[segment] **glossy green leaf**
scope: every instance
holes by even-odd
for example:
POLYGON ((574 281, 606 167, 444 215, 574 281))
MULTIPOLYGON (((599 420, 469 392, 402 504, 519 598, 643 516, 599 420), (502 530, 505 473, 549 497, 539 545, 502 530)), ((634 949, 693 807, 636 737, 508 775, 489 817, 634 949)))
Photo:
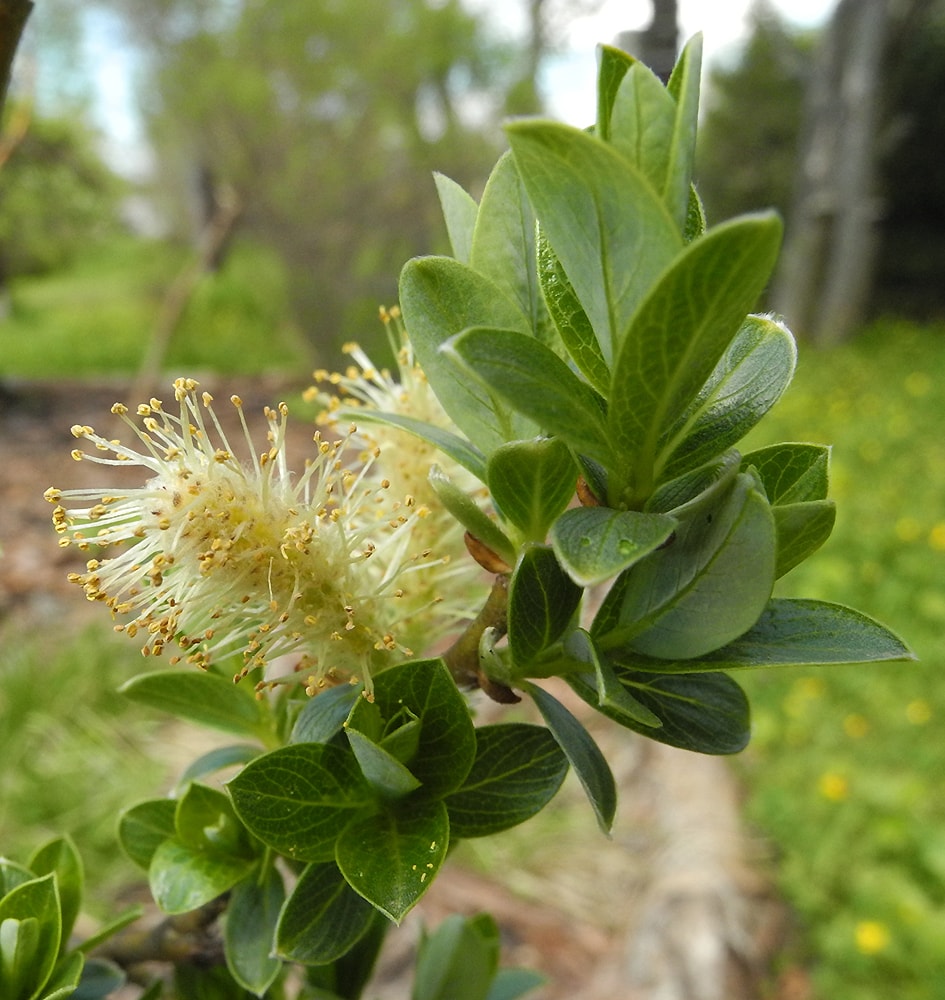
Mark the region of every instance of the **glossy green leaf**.
POLYGON ((682 518, 693 508, 703 506, 714 497, 720 497, 730 488, 740 468, 741 457, 737 450, 731 449, 723 454, 699 467, 661 484, 651 495, 646 505, 647 512, 672 512, 673 516, 682 518))
POLYGON ((508 609, 508 640, 515 667, 524 672, 540 653, 560 638, 568 627, 584 593, 561 567, 552 549, 548 546, 532 545, 524 550, 512 576, 509 586, 508 609))
POLYGON ((828 494, 830 448, 824 445, 804 443, 781 443, 747 453, 742 460, 742 469, 754 468, 762 483, 769 501, 773 506, 824 500, 828 494))
POLYGON ((515 161, 541 225, 594 329, 604 361, 611 364, 623 333, 651 285, 683 245, 681 234, 657 193, 642 174, 608 144, 580 130, 563 125, 541 121, 519 121, 505 126, 515 161))
POLYGON ((227 786, 237 813, 247 828, 265 844, 292 859, 306 861, 325 861, 333 858, 335 841, 351 818, 374 802, 374 795, 349 749, 329 744, 305 743, 282 747, 251 762, 227 786))
POLYGON ((597 117, 595 131, 605 141, 610 141, 610 122, 615 99, 624 76, 636 60, 622 49, 606 45, 599 45, 598 50, 597 104, 597 117))
POLYGON ((312 863, 303 872, 285 905, 279 918, 276 933, 276 952, 283 959, 309 965, 324 965, 338 960, 367 932, 372 923, 374 911, 368 902, 352 890, 334 862, 312 863))
POLYGON ((826 541, 832 532, 836 517, 835 504, 829 499, 776 506, 772 508, 777 534, 777 552, 776 575, 779 578, 808 557, 826 541))
POLYGON ((470 496, 456 486, 438 465, 433 465, 430 470, 428 478, 441 503, 463 526, 471 535, 485 545, 509 565, 515 564, 515 549, 510 540, 498 526, 478 505, 470 496))
POLYGON ((519 723, 478 726, 476 759, 463 787, 445 799, 449 814, 451 837, 458 839, 490 835, 520 824, 539 812, 556 794, 568 770, 568 760, 550 732, 543 727, 519 723))
POLYGON ((661 457, 656 470, 657 479, 673 478, 708 461, 739 441, 775 404, 791 381, 796 363, 796 346, 790 332, 781 324, 764 316, 748 316, 707 381, 689 407, 670 431, 666 443, 661 446, 661 457))
POLYGON ((432 934, 425 935, 418 950, 414 987, 410 1000, 486 1000, 490 986, 498 969, 500 945, 499 930, 492 917, 484 913, 470 918, 455 914, 445 918, 432 934))
POLYGON ((393 755, 363 734, 349 727, 347 731, 347 737, 364 776, 368 782, 383 799, 394 799, 402 797, 417 789, 421 783, 404 764, 393 755))
POLYGON ((253 694, 251 685, 235 685, 232 680, 214 673, 191 670, 165 670, 139 675, 124 684, 119 690, 128 697, 174 716, 226 731, 242 735, 257 736, 262 725, 261 709, 253 694))
POLYGON ((66 835, 49 841, 34 852, 28 863, 30 869, 37 877, 55 872, 61 910, 61 945, 67 944, 81 907, 84 888, 84 870, 80 855, 71 839, 66 835))
POLYGON ((543 232, 539 229, 537 247, 537 262, 539 279, 549 315, 567 352, 577 367, 597 391, 604 395, 608 391, 610 382, 610 370, 605 361, 592 326, 558 258, 543 232))
POLYGON ((273 954, 277 925, 285 898, 285 891, 281 875, 273 865, 266 865, 261 872, 255 871, 234 886, 227 905, 223 934, 226 962, 232 976, 238 984, 258 997, 262 997, 281 971, 283 963, 273 954))
POLYGON ((462 263, 469 264, 474 230, 478 212, 478 206, 475 200, 457 183, 441 173, 434 172, 434 179, 451 246, 453 256, 462 263))
POLYGON ((400 922, 431 884, 445 859, 449 843, 450 831, 446 807, 442 801, 411 801, 352 821, 338 842, 336 859, 343 876, 356 892, 396 923, 400 922))
POLYGON ((191 782, 228 768, 245 764, 259 755, 262 751, 258 745, 250 744, 231 744, 210 750, 196 759, 187 767, 178 780, 176 788, 183 789, 191 782))
POLYGON ((651 514, 632 511, 618 511, 604 507, 585 507, 565 511, 553 525, 550 538, 556 556, 573 581, 584 587, 592 586, 614 577, 666 542, 675 528, 676 520, 664 514, 651 514))
POLYGON ((305 703, 296 720, 290 738, 289 743, 328 743, 341 732, 345 721, 354 706, 361 696, 359 687, 347 684, 340 684, 319 691, 305 703))
POLYGON ((49 979, 56 962, 62 937, 62 921, 59 895, 54 871, 13 887, 0 901, 0 970, 3 976, 4 1000, 28 1000, 39 995, 42 988, 49 979))
POLYGON ((739 752, 747 745, 750 735, 750 714, 748 702, 742 689, 724 673, 678 674, 656 674, 617 667, 617 675, 621 684, 625 685, 635 698, 655 714, 662 722, 661 728, 652 728, 641 725, 636 718, 611 705, 600 705, 597 687, 591 675, 568 675, 568 682, 578 695, 608 718, 653 740, 684 749, 709 754, 730 754, 739 752))
POLYGON ((475 270, 489 278, 515 302, 528 319, 531 331, 538 333, 547 323, 546 309, 539 284, 536 260, 536 222, 530 203, 510 153, 506 151, 493 169, 483 192, 475 227, 469 263, 475 270))
POLYGON ((0 899, 16 886, 32 880, 36 875, 31 870, 7 858, 0 856, 0 899))
POLYGON ((130 859, 141 868, 148 870, 155 851, 162 842, 174 836, 176 832, 175 824, 176 802, 168 798, 144 801, 123 811, 119 817, 118 836, 120 845, 130 859))
POLYGON ((181 843, 197 850, 243 858, 252 858, 254 853, 245 830, 237 817, 230 800, 221 790, 195 782, 188 785, 176 804, 175 817, 175 835, 181 843))
POLYGON ((739 475, 723 503, 707 506, 679 522, 673 542, 636 565, 629 574, 620 615, 631 645, 640 652, 666 659, 696 658, 733 640, 754 625, 767 603, 774 583, 776 544, 774 520, 768 502, 754 489, 750 477, 739 475))
POLYGON ((583 725, 555 698, 545 690, 531 683, 525 683, 524 688, 535 702, 546 724, 565 753, 585 791, 603 832, 609 833, 615 816, 617 798, 615 781, 605 758, 583 725))
POLYGON ((479 327, 468 329, 444 345, 442 353, 456 362, 456 367, 505 400, 507 405, 524 414, 542 433, 559 436, 579 451, 605 463, 610 461, 612 453, 607 437, 607 426, 600 397, 567 366, 552 350, 533 338, 520 336, 503 329, 479 327))
POLYGON ((220 896, 249 874, 254 865, 253 859, 227 854, 220 854, 183 843, 176 838, 163 841, 154 852, 149 869, 149 884, 154 901, 167 913, 174 914, 194 910, 220 896))
POLYGON ((489 326, 530 335, 528 319, 513 300, 486 277, 450 258, 428 257, 409 261, 402 270, 400 282, 400 300, 405 322, 419 363, 444 409, 461 431, 481 452, 488 454, 505 441, 534 436, 538 429, 512 412, 507 404, 456 368, 440 351, 441 345, 465 329, 476 326, 489 326))
POLYGON ((487 481, 492 499, 507 520, 514 524, 525 540, 544 541, 551 523, 567 506, 574 494, 577 470, 572 454, 566 444, 560 438, 537 438, 503 445, 489 457, 487 481))
POLYGON ((628 465, 631 494, 643 502, 652 490, 661 439, 682 412, 686 410, 706 382, 765 285, 776 260, 781 234, 781 223, 773 213, 742 217, 709 230, 704 236, 688 245, 661 277, 622 334, 612 380, 608 418, 612 442, 628 465))
POLYGON ((565 639, 564 652, 568 658, 584 665, 593 671, 598 698, 598 708, 611 709, 647 728, 659 728, 662 724, 661 719, 637 699, 626 686, 620 683, 610 663, 599 655, 591 635, 583 629, 577 629, 565 639))
POLYGON ((416 752, 409 764, 410 770, 422 784, 422 794, 424 798, 445 796, 461 786, 472 765, 476 750, 475 732, 466 702, 442 661, 438 659, 407 661, 377 674, 374 687, 374 701, 385 720, 390 720, 408 710, 419 720, 420 730, 416 752))

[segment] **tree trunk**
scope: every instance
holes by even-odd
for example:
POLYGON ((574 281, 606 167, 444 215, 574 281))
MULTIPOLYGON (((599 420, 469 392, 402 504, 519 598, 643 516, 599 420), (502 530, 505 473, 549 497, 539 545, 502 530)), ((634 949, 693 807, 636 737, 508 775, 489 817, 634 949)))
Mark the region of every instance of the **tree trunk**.
POLYGON ((861 322, 867 305, 876 239, 875 224, 879 215, 874 183, 882 64, 888 21, 885 0, 842 0, 821 44, 810 83, 795 200, 788 228, 788 237, 773 297, 776 310, 785 313, 798 333, 820 343, 835 343, 849 336, 861 322))

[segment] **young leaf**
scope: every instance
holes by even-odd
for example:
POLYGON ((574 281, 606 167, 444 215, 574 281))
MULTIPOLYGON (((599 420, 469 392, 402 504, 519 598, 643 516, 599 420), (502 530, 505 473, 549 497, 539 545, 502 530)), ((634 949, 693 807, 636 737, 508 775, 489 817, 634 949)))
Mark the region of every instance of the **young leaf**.
POLYGON ((417 956, 415 982, 410 1000, 486 1000, 490 985, 498 968, 499 956, 499 930, 492 917, 484 914, 470 918, 455 914, 446 918, 433 933, 422 938, 417 956))
POLYGON ((552 526, 550 540, 556 556, 571 578, 582 587, 594 586, 617 575, 666 542, 676 527, 675 519, 666 515, 614 510, 606 507, 582 507, 565 511, 552 526))
POLYGON ((442 505, 456 518, 471 535, 490 549, 510 566, 515 562, 515 547, 497 524, 463 491, 454 485, 452 481, 436 464, 430 468, 428 479, 442 505))
POLYGON ((694 167, 702 65, 703 40, 701 34, 696 34, 686 44, 672 72, 667 89, 676 102, 677 110, 670 159, 663 191, 664 198, 678 224, 682 226, 686 224, 690 204, 691 180, 694 167))
POLYGON ((754 468, 762 483, 769 501, 773 506, 824 500, 828 493, 830 448, 824 445, 804 443, 780 443, 748 453, 742 459, 742 469, 754 468))
POLYGON ((661 277, 622 334, 613 374, 608 418, 612 443, 630 467, 632 495, 642 502, 652 490, 661 437, 691 403, 712 372, 760 294, 776 261, 782 224, 773 213, 742 217, 709 230, 704 236, 688 245, 661 277))
POLYGON ((374 912, 370 904, 351 889, 333 862, 310 864, 304 871, 284 906, 278 921, 276 933, 276 954, 282 959, 309 965, 325 965, 337 960, 349 951, 371 926, 374 912))
POLYGON ((343 875, 352 888, 393 921, 398 924, 429 887, 446 857, 450 833, 447 811, 443 801, 412 802, 353 820, 337 843, 336 861, 343 875))
POLYGON ((616 787, 613 775, 603 755, 585 728, 561 703, 545 690, 527 681, 523 687, 533 699, 552 734, 567 756, 587 795, 602 831, 608 834, 612 826, 616 809, 616 787))
POLYGON ((567 366, 552 350, 533 338, 520 336, 511 331, 493 328, 477 327, 468 329, 444 345, 441 352, 453 360, 459 370, 463 370, 523 415, 543 433, 560 436, 578 451, 605 463, 612 461, 612 452, 607 435, 607 425, 600 397, 567 366))
POLYGON ((420 732, 415 753, 409 763, 410 771, 422 784, 421 794, 425 798, 439 798, 459 788, 471 768, 476 753, 476 738, 467 704, 442 661, 438 659, 407 661, 379 673, 375 680, 374 699, 384 720, 389 721, 407 710, 419 720, 420 732))
POLYGON ((657 487, 648 500, 644 510, 648 512, 672 513, 676 518, 685 518, 692 509, 701 508, 729 490, 740 468, 741 456, 735 449, 731 449, 716 458, 657 487))
POLYGON ((67 835, 49 841, 34 852, 28 863, 29 869, 37 876, 55 873, 60 902, 62 930, 61 945, 66 945, 81 907, 84 885, 84 871, 81 859, 73 842, 67 835))
POLYGON ((537 656, 562 636, 579 604, 583 592, 562 569, 550 547, 532 544, 524 550, 510 581, 508 604, 508 640, 514 663, 523 673, 537 656))
POLYGON ((835 504, 830 500, 819 500, 772 507, 777 535, 777 558, 775 574, 778 579, 808 557, 826 541, 833 529, 836 516, 835 504))
POLYGON ((348 727, 346 731, 349 742, 364 776, 380 797, 386 799, 400 798, 417 789, 421 783, 404 764, 382 747, 357 730, 348 727))
POLYGON ((768 411, 780 397, 791 381, 796 363, 796 348, 793 337, 783 325, 763 316, 752 315, 744 321, 707 381, 689 407, 670 431, 657 463, 656 476, 658 480, 673 478, 708 461, 739 441, 768 411))
POLYGON ((457 183, 441 173, 434 172, 434 179, 453 254, 458 261, 465 264, 469 263, 474 230, 478 211, 478 207, 474 199, 457 183))
POLYGON ((142 802, 125 810, 119 817, 118 837, 121 847, 132 861, 145 870, 149 868, 154 853, 162 842, 174 836, 176 831, 175 825, 176 803, 173 799, 157 799, 142 802))
POLYGON ((273 865, 267 863, 261 872, 255 871, 233 887, 227 907, 223 933, 225 954, 228 969, 238 985, 261 998, 282 970, 282 962, 273 955, 276 927, 285 898, 285 891, 281 875, 273 865))
POLYGON ((254 865, 253 859, 229 854, 219 854, 183 843, 176 839, 162 841, 154 853, 149 869, 149 885, 154 899, 164 912, 172 914, 186 912, 196 909, 221 895, 250 873, 254 865))
POLYGON ((335 841, 353 816, 373 804, 374 795, 350 751, 331 744, 306 743, 285 746, 255 759, 227 784, 236 812, 247 828, 265 844, 292 859, 306 861, 324 861, 333 858, 335 841))
POLYGON ((198 783, 191 783, 177 802, 175 813, 175 835, 181 843, 196 850, 242 858, 252 858, 255 853, 244 829, 237 818, 229 798, 220 790, 198 783))
POLYGON ((50 977, 58 955, 62 936, 62 915, 56 875, 53 871, 16 886, 0 900, 0 926, 2 933, 0 940, 0 957, 2 961, 3 983, 13 1000, 26 1000, 37 995, 50 977))
POLYGON ((592 326, 569 281, 562 265, 543 232, 539 229, 537 247, 537 263, 540 283, 549 315, 567 352, 576 366, 599 393, 606 394, 610 383, 610 369, 605 361, 592 326))
POLYGON ((683 238, 657 192, 640 172, 608 144, 578 129, 545 121, 521 121, 505 126, 516 164, 546 237, 559 259, 595 333, 604 359, 609 365, 615 357, 620 337, 650 286, 681 248, 683 238))
POLYGON ((262 725, 260 705, 253 696, 251 685, 233 685, 233 681, 218 674, 186 670, 164 670, 136 676, 124 684, 119 690, 131 699, 168 713, 178 718, 183 718, 218 729, 246 736, 258 736, 262 725))
POLYGON ((740 687, 724 673, 680 674, 656 674, 617 668, 616 672, 620 683, 628 688, 633 697, 655 714, 662 722, 661 728, 648 728, 631 715, 611 705, 601 705, 596 685, 589 675, 568 675, 568 683, 582 699, 609 718, 630 729, 656 741, 688 750, 709 754, 733 754, 745 748, 750 736, 750 715, 748 701, 740 687))
MULTIPOLYGON (((630 643, 637 651, 660 658, 677 659, 701 656, 729 642, 750 628, 757 620, 767 604, 774 583, 776 544, 774 520, 768 502, 754 489, 750 478, 740 473, 726 498, 717 505, 708 505, 680 522, 672 544, 654 553, 629 571, 620 618, 631 634, 630 643)), ((610 642, 602 637, 605 648, 610 642)))
POLYGON ((349 685, 339 685, 319 691, 306 702, 296 720, 290 738, 289 743, 327 743, 342 730, 345 721, 353 707, 361 696, 358 687, 349 685))
POLYGON ((531 331, 526 317, 512 300, 488 278, 450 258, 429 257, 410 260, 401 271, 400 297, 404 318, 418 361, 443 407, 457 426, 480 451, 487 454, 506 441, 535 435, 536 428, 519 417, 477 382, 471 381, 440 353, 441 344, 465 329, 474 326, 492 326, 529 335, 531 331))
POLYGON ((610 46, 602 45, 597 48, 599 64, 597 82, 597 118, 595 131, 605 142, 610 140, 610 124, 612 112, 617 93, 625 75, 637 61, 623 50, 610 46))
POLYGON ((537 814, 556 794, 568 770, 568 760, 550 732, 543 727, 519 723, 480 726, 476 729, 477 751, 475 762, 463 786, 444 800, 449 813, 451 837, 458 839, 491 835, 517 825, 537 814))
POLYGON ((493 500, 505 518, 518 528, 525 540, 544 541, 550 525, 567 506, 574 493, 577 469, 569 448, 560 438, 537 438, 503 445, 489 457, 487 483, 493 500))

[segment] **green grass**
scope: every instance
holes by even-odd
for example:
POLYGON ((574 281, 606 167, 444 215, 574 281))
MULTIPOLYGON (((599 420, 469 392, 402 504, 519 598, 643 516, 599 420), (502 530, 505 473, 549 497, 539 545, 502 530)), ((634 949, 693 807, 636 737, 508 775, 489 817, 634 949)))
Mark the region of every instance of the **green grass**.
POLYGON ((919 662, 754 674, 746 681, 753 707, 754 738, 739 764, 750 790, 747 807, 750 820, 777 845, 780 884, 799 915, 803 941, 801 958, 812 967, 818 1000, 863 1000, 895 996, 899 1000, 935 1000, 945 996, 945 745, 941 733, 945 702, 945 330, 917 330, 901 324, 883 322, 851 344, 824 353, 801 347, 798 376, 787 395, 754 436, 755 445, 790 439, 833 443, 832 494, 838 502, 837 527, 824 548, 787 576, 779 591, 849 604, 877 617, 902 635, 915 651, 919 662))
MULTIPOLYGON (((11 315, 0 323, 0 377, 36 379, 134 374, 140 365, 167 289, 190 258, 189 250, 159 241, 124 238, 92 249, 70 269, 40 277, 22 278, 13 283, 11 315)), ((165 367, 177 374, 211 370, 226 374, 260 374, 273 371, 304 372, 308 365, 300 338, 290 320, 285 274, 277 258, 260 248, 238 242, 220 272, 204 276, 198 284, 168 351, 165 367)))

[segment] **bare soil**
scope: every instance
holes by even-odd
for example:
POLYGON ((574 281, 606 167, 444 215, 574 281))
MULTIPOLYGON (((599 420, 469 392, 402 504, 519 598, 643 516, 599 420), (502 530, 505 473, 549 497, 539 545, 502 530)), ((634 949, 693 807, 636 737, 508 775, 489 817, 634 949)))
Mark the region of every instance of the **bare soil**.
MULTIPOLYGON (((392 939, 370 997, 385 1000, 406 997, 410 950, 422 921, 433 925, 450 912, 492 912, 502 927, 505 963, 537 968, 549 978, 534 1000, 709 1000, 811 1000, 809 982, 804 970, 793 966, 777 975, 771 971, 791 932, 790 919, 765 876, 767 846, 748 837, 739 817, 739 789, 725 761, 681 752, 637 738, 601 720, 587 719, 612 765, 620 787, 620 812, 610 840, 599 833, 575 781, 548 807, 549 823, 535 819, 535 846, 521 851, 551 858, 540 872, 514 863, 487 876, 454 861, 392 939), (564 834, 555 823, 556 816, 568 816, 564 834)), ((43 493, 50 484, 65 488, 114 481, 114 471, 70 460, 72 424, 89 424, 112 436, 110 407, 128 388, 117 383, 0 384, 0 633, 83 623, 91 609, 65 575, 81 565, 71 549, 59 549, 43 493)), ((248 386, 205 385, 219 399, 239 390, 248 416, 277 401, 288 387, 270 382, 248 386)), ((310 440, 311 429, 299 420, 294 432, 299 455, 310 440)), ((140 481, 141 469, 120 469, 133 482, 140 481)))

